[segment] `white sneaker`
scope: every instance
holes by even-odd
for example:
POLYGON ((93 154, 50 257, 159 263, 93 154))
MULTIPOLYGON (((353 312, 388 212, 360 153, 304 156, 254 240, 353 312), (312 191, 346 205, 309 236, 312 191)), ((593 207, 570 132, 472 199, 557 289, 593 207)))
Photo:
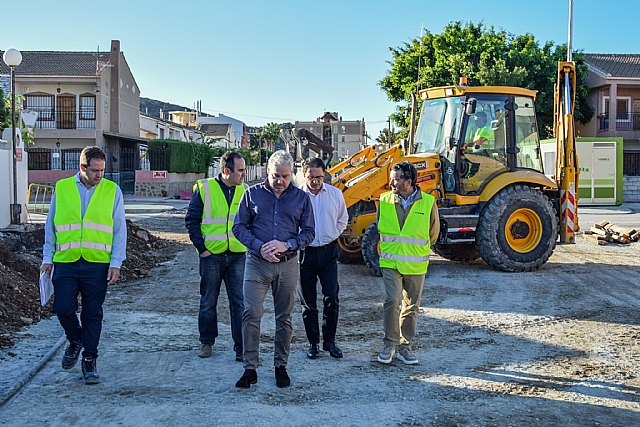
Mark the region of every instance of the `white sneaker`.
POLYGON ((394 346, 385 345, 379 353, 378 358, 377 357, 378 362, 385 364, 388 364, 392 362, 393 357, 396 352, 396 350, 394 346))
POLYGON ((419 362, 417 358, 410 348, 407 346, 401 346, 398 351, 397 356, 398 359, 404 363, 408 365, 412 365, 420 363, 419 362))

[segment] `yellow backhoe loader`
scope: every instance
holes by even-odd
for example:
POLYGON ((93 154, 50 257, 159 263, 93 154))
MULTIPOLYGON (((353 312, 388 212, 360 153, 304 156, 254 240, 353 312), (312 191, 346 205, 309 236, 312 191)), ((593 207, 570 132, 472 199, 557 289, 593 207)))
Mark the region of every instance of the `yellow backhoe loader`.
POLYGON ((503 271, 529 271, 541 267, 552 255, 559 235, 561 243, 573 243, 578 224, 577 209, 577 192, 578 172, 574 133, 573 107, 575 102, 575 66, 573 62, 560 62, 558 69, 558 82, 556 86, 554 127, 557 143, 557 160, 554 179, 546 178, 543 169, 555 166, 542 164, 534 103, 537 92, 523 88, 500 86, 475 87, 463 85, 426 89, 419 92, 422 103, 420 118, 407 147, 394 146, 384 151, 368 148, 329 170, 333 184, 342 190, 350 215, 349 225, 339 240, 342 261, 349 264, 363 260, 374 273, 380 275, 379 258, 379 236, 375 220, 376 204, 381 194, 389 189, 389 173, 392 165, 402 161, 412 162, 418 170, 418 184, 422 190, 433 195, 438 202, 441 224, 441 235, 432 247, 439 255, 452 260, 468 262, 481 258, 490 266, 503 271))

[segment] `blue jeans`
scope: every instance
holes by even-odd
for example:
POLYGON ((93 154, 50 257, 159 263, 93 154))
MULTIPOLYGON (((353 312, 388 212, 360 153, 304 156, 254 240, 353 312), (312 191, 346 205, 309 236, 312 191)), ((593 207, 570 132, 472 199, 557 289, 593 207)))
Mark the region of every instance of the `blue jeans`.
POLYGON ((106 296, 107 284, 108 263, 92 263, 81 259, 71 263, 63 263, 55 262, 52 280, 54 287, 54 302, 53 307, 69 341, 82 341, 83 350, 82 357, 95 358, 98 354, 98 346, 102 328, 103 312, 102 306, 106 296), (81 295, 82 308, 80 322, 76 313, 78 306, 78 295, 81 295))
POLYGON ((229 301, 231 329, 236 354, 242 354, 242 324, 243 302, 243 285, 246 255, 245 253, 228 253, 224 254, 215 254, 205 257, 200 257, 200 293, 201 297, 198 320, 200 339, 202 343, 214 343, 218 335, 217 312, 217 306, 222 280, 224 280, 229 301))

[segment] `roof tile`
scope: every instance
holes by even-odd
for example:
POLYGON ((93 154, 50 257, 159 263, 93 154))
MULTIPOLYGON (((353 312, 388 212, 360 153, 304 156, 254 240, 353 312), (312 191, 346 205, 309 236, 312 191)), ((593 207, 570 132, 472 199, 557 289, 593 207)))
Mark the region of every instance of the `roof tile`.
POLYGON ((585 63, 589 64, 610 75, 610 77, 637 78, 640 78, 640 54, 604 54, 584 53, 584 59, 585 63))
MULTIPOLYGON (((22 54, 23 59, 21 64, 16 69, 16 74, 25 75, 60 76, 96 76, 97 58, 102 62, 107 62, 109 59, 109 52, 69 52, 47 51, 23 51, 22 54)), ((0 61, 0 74, 9 74, 9 67, 2 61, 0 61)), ((0 51, 0 56, 4 54, 4 51, 0 51)))

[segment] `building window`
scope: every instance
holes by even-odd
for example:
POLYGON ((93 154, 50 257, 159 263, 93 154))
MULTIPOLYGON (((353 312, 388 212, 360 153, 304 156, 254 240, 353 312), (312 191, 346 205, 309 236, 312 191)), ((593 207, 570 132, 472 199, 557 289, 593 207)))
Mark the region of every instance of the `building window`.
MULTIPOLYGON (((617 97, 616 99, 617 111, 616 116, 617 122, 626 122, 630 121, 631 103, 631 97, 617 97)), ((603 96, 603 101, 602 110, 607 116, 609 113, 609 104, 610 96, 603 96)))
POLYGON ((38 122, 53 121, 55 120, 55 110, 54 106, 55 104, 53 95, 25 95, 25 108, 33 111, 38 112, 38 122))
POLYGON ((342 134, 345 134, 346 132, 346 128, 345 126, 341 126, 342 134))
POLYGON ((79 112, 80 116, 80 120, 96 120, 96 100, 95 96, 91 95, 81 95, 80 98, 80 110, 79 112))
POLYGON ((341 138, 341 142, 344 143, 345 143, 345 138, 344 134, 341 138))

